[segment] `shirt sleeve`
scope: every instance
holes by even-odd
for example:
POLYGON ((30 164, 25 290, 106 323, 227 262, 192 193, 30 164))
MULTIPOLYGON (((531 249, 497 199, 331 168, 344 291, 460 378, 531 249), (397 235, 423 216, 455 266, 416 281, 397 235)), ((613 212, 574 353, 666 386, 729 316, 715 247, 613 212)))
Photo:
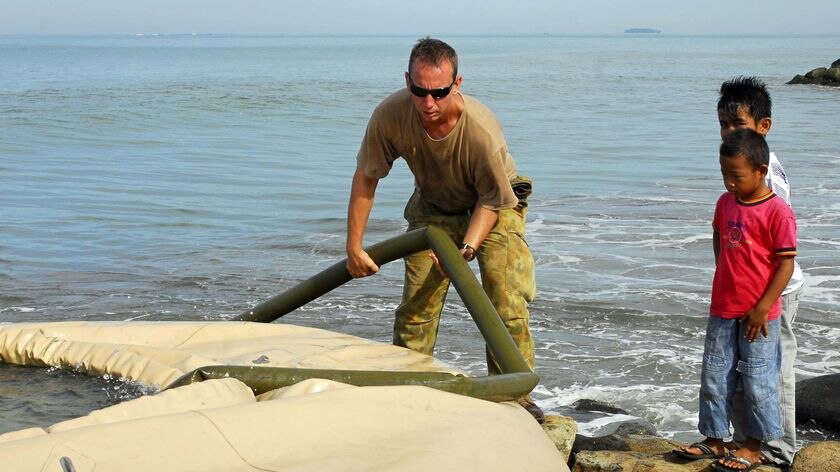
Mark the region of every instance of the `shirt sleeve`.
POLYGON ((776 218, 772 229, 773 233, 775 254, 779 257, 792 257, 797 255, 797 228, 795 218, 792 212, 787 208, 782 208, 789 211, 782 211, 780 216, 776 218))
POLYGON ((507 152, 506 148, 502 148, 497 153, 486 160, 477 173, 475 177, 475 183, 476 191, 479 196, 478 203, 484 208, 495 211, 504 209, 508 209, 516 207, 518 203, 518 199, 513 192, 506 170, 502 154, 507 152))
POLYGON ((379 179, 383 178, 389 174, 394 162, 399 155, 391 141, 387 136, 386 125, 386 120, 383 116, 382 106, 375 109, 368 123, 364 137, 357 155, 357 168, 361 168, 368 177, 379 179))
POLYGON ((775 194, 780 197, 786 202, 789 207, 791 204, 790 185, 783 167, 775 154, 771 153, 771 156, 768 168, 768 172, 765 181, 775 194))
POLYGON ((713 218, 712 223, 712 227, 714 231, 721 233, 720 224, 721 214, 723 210, 723 200, 726 194, 722 194, 719 198, 716 204, 713 218))

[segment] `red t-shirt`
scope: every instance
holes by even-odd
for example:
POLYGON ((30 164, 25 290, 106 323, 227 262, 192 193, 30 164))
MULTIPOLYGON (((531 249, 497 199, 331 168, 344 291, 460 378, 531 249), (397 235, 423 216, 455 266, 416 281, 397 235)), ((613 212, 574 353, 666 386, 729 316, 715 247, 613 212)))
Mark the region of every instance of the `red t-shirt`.
MULTIPOLYGON (((720 250, 712 287, 711 315, 726 318, 740 318, 755 305, 765 292, 778 266, 778 256, 796 256, 796 224, 793 212, 783 199, 771 193, 768 197, 755 202, 745 203, 737 200, 734 194, 727 192, 718 199, 712 227, 719 233, 720 250)), ((768 316, 769 320, 777 319, 781 313, 781 298, 773 304, 768 316)))

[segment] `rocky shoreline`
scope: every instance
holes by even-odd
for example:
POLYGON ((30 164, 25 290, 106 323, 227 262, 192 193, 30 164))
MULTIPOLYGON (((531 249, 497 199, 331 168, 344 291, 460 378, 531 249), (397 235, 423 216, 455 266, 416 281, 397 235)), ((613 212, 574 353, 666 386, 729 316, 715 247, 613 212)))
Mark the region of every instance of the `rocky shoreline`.
MULTIPOLYGON (((558 450, 566 459, 571 472, 621 472, 702 472, 711 471, 712 458, 692 461, 677 456, 671 451, 683 445, 678 442, 648 434, 638 434, 633 427, 620 427, 615 433, 605 436, 594 438, 577 435, 577 423, 569 416, 547 415, 543 428, 547 435, 551 438, 558 450)), ((840 472, 840 441, 822 441, 807 445, 796 453, 790 472, 840 472)), ((770 466, 762 466, 752 470, 759 472, 779 472, 778 468, 770 466)))
MULTIPOLYGON (((682 443, 657 436, 654 427, 644 420, 630 415, 620 407, 592 400, 578 400, 567 413, 572 416, 547 415, 543 428, 566 460, 572 472, 632 471, 637 472, 711 472, 712 459, 696 460, 687 460, 673 453, 682 443), (597 415, 617 415, 623 420, 611 422, 608 430, 595 437, 579 434, 578 420, 585 422, 597 415)), ((825 375, 798 381, 796 391, 797 423, 818 425, 831 432, 840 432, 840 397, 830 393, 840 391, 840 373, 825 375)), ((789 472, 840 472, 840 441, 827 440, 810 443, 796 453, 789 472)), ((776 467, 762 466, 752 470, 759 472, 780 471, 776 467)))

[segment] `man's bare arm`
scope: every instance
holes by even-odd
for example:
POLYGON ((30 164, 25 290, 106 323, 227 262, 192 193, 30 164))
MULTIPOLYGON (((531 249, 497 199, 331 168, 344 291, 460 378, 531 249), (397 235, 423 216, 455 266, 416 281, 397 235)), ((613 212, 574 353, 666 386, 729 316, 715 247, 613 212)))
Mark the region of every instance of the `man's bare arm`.
POLYGON ((348 206, 346 251, 347 255, 347 269, 353 277, 363 277, 372 275, 380 269, 363 249, 363 240, 366 227, 372 208, 378 180, 367 176, 362 169, 357 169, 353 177, 350 198, 348 206))

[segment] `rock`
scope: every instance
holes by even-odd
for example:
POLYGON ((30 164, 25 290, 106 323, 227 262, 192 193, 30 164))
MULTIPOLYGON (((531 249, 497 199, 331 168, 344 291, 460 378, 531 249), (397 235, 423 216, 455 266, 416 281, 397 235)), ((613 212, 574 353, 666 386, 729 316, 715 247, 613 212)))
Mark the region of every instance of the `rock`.
POLYGON ((577 429, 577 424, 572 418, 564 416, 552 415, 546 415, 544 424, 542 426, 545 432, 554 443, 557 449, 563 456, 567 463, 569 460, 575 440, 577 429))
MULTIPOLYGON (((583 451, 575 455, 575 462, 571 468, 571 472, 703 472, 711 470, 712 459, 679 462, 664 455, 654 455, 628 451, 583 451)), ((756 472, 779 472, 778 468, 766 466, 762 466, 752 470, 756 472)))
POLYGON ((577 411, 596 411, 614 414, 629 414, 627 411, 613 404, 601 401, 589 399, 579 399, 572 404, 577 411))
POLYGON ((591 438, 605 437, 611 435, 626 435, 631 434, 656 435, 655 427, 646 420, 638 417, 626 415, 605 415, 594 419, 589 419, 588 422, 581 424, 579 419, 579 426, 578 430, 583 432, 582 434, 591 438))
POLYGON ((687 468, 680 464, 668 462, 661 457, 652 456, 640 453, 620 451, 583 451, 576 454, 574 465, 570 468, 572 472, 609 472, 634 471, 657 472, 673 472, 700 471, 712 461, 694 461, 691 465, 700 465, 700 468, 687 468))
MULTIPOLYGON (((574 463, 571 468, 571 472, 703 472, 707 472, 711 470, 712 459, 696 460, 679 459, 670 454, 650 454, 632 451, 580 451, 575 456, 574 463)), ((779 472, 779 468, 768 466, 761 466, 752 470, 756 472, 779 472)), ((827 472, 838 469, 819 469, 812 469, 808 472, 827 472)))
MULTIPOLYGON (((622 434, 618 432, 607 437, 588 438, 577 435, 569 465, 572 472, 707 472, 711 470, 712 459, 690 460, 677 455, 671 452, 684 444, 653 435, 635 434, 622 434)), ((840 442, 836 441, 811 443, 797 453, 789 472, 840 472, 840 442)), ((755 468, 754 472, 779 472, 778 468, 768 465, 755 468)), ((555 416, 556 421, 566 422, 571 419, 555 416)), ((570 434, 569 426, 562 426, 566 434, 570 434)))
POLYGON ((790 80, 787 84, 808 84, 828 86, 840 86, 840 59, 831 64, 831 68, 820 67, 813 69, 805 74, 804 76, 798 74, 790 80))
POLYGON ((645 419, 630 415, 627 411, 613 404, 594 400, 583 399, 575 401, 572 405, 574 409, 565 413, 577 421, 578 426, 578 433, 575 440, 576 444, 573 450, 605 450, 610 449, 612 443, 624 441, 613 437, 623 437, 631 434, 652 436, 656 435, 655 427, 645 419))
POLYGON ((834 441, 826 441, 809 444, 798 451, 795 456, 789 472, 840 472, 840 442, 834 441))
POLYGON ((815 79, 819 79, 823 77, 828 69, 824 67, 820 67, 812 70, 806 73, 805 76, 806 78, 815 79))
POLYGON ((632 434, 624 437, 625 445, 630 451, 653 455, 658 455, 669 456, 674 449, 681 447, 683 443, 655 436, 641 435, 632 434))
POLYGON ((797 74, 796 76, 795 76, 789 81, 785 84, 790 84, 794 85, 799 84, 807 84, 809 79, 806 78, 802 75, 797 74))
POLYGON ((633 422, 627 422, 619 425, 613 434, 596 437, 589 437, 578 434, 575 439, 573 451, 577 452, 582 450, 593 451, 611 450, 616 451, 629 451, 665 453, 670 451, 682 444, 668 442, 668 444, 658 448, 649 446, 640 446, 644 443, 667 442, 667 440, 655 437, 655 431, 641 424, 633 422))
MULTIPOLYGON (((566 413, 571 417, 548 415, 543 427, 558 449, 568 460, 571 472, 707 472, 711 470, 712 459, 694 460, 683 458, 672 452, 684 444, 657 436, 655 430, 645 419, 630 416, 626 411, 612 404, 590 400, 579 400, 566 413), (602 432, 608 430, 608 434, 592 437, 575 433, 582 429, 587 432, 587 425, 590 431, 602 432), (590 424, 576 425, 575 420, 579 411, 590 424)), ((840 397, 831 393, 840 390, 840 374, 831 374, 797 382, 797 421, 819 421, 825 428, 828 423, 840 429, 840 397)), ((840 472, 840 441, 827 441, 810 444, 797 452, 789 472, 840 472)), ((778 468, 768 465, 755 468, 753 472, 779 472, 778 468)))
POLYGON ((616 435, 642 435, 655 436, 656 432, 655 427, 646 420, 639 418, 638 418, 620 423, 613 434, 616 435))
POLYGON ((840 432, 840 397, 836 393, 840 388, 840 374, 830 374, 799 381, 796 385, 796 421, 801 424, 812 421, 824 428, 836 432, 840 432))

